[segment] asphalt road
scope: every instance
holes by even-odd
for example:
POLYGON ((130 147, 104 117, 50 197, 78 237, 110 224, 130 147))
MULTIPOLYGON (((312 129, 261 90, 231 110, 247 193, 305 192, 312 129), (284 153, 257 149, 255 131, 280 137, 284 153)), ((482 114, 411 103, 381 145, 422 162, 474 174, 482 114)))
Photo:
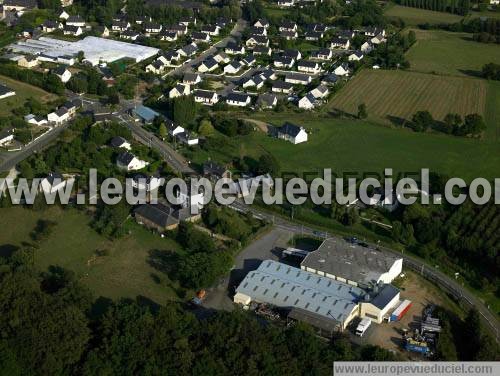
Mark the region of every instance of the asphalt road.
POLYGON ((247 27, 247 23, 244 19, 239 19, 231 31, 229 35, 213 45, 208 49, 185 64, 167 73, 165 76, 180 75, 188 71, 197 66, 208 57, 216 53, 218 48, 225 47, 229 42, 233 41, 241 36, 242 31, 247 27))

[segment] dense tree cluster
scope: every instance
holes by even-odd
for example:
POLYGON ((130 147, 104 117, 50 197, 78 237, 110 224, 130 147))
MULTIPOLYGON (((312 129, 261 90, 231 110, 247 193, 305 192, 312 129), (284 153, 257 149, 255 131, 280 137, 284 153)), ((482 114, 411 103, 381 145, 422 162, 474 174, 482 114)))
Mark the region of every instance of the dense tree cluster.
POLYGON ((206 226, 216 232, 238 240, 243 242, 248 239, 249 236, 260 227, 260 223, 257 221, 250 215, 243 217, 237 212, 224 206, 225 207, 220 207, 213 205, 209 205, 203 213, 203 220, 206 226))
POLYGON ((364 26, 384 26, 386 22, 384 17, 382 8, 373 0, 356 0, 345 6, 344 15, 348 16, 345 20, 345 26, 350 29, 355 29, 364 26))
POLYGON ((493 63, 489 63, 489 64, 484 65, 482 69, 482 76, 487 79, 500 81, 500 64, 493 63))
POLYGON ((0 74, 22 82, 37 86, 49 92, 61 95, 64 93, 64 86, 60 79, 55 74, 46 74, 31 70, 19 68, 13 63, 2 60, 0 63, 0 74))
POLYGON ((424 132, 430 129, 441 132, 458 136, 467 137, 474 137, 482 134, 486 128, 486 125, 481 115, 476 114, 470 114, 465 116, 463 120, 459 114, 450 113, 446 115, 443 121, 436 121, 428 111, 418 111, 413 115, 411 125, 412 129, 418 132, 424 132))
POLYGON ((430 10, 436 11, 454 13, 452 14, 466 15, 469 13, 471 2, 470 4, 470 0, 397 0, 397 3, 401 5, 411 7, 430 10))
POLYGON ((398 68, 405 69, 410 67, 410 64, 405 56, 405 52, 415 43, 416 39, 414 30, 407 33, 400 33, 392 35, 387 38, 387 42, 381 45, 372 52, 372 62, 383 68, 391 69, 398 68))

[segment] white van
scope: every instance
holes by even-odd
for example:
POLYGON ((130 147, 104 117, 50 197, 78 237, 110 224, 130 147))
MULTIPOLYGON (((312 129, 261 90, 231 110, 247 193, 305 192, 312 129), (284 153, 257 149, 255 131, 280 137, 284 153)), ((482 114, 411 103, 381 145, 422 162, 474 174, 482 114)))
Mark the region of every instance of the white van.
POLYGON ((358 325, 355 332, 356 334, 356 335, 360 336, 360 337, 364 335, 364 334, 371 324, 371 320, 367 318, 363 318, 359 324, 358 325))

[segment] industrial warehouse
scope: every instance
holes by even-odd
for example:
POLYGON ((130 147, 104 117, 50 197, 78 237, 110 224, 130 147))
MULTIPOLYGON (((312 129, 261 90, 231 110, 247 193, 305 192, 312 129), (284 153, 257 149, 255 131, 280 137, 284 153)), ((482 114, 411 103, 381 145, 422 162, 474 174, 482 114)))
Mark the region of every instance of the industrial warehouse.
POLYGON ((252 304, 262 304, 278 308, 286 314, 287 319, 307 322, 316 328, 322 335, 331 336, 336 331, 344 331, 355 318, 368 319, 377 324, 384 322, 397 321, 406 313, 409 301, 400 302, 400 290, 389 283, 402 272, 402 260, 377 251, 336 239, 326 239, 317 250, 308 253, 304 251, 305 258, 299 268, 271 260, 264 260, 257 269, 248 273, 236 289, 233 301, 248 308, 252 304))
POLYGON ((365 287, 380 283, 391 283, 402 271, 403 260, 363 246, 346 242, 345 240, 333 238, 330 238, 325 240, 316 251, 308 253, 301 264, 301 269, 356 286, 365 287))
POLYGON ((160 49, 125 42, 90 36, 88 36, 83 39, 75 42, 66 41, 47 37, 42 37, 38 39, 29 39, 17 42, 9 46, 12 52, 38 56, 39 60, 74 65, 74 59, 80 51, 83 51, 84 57, 84 61, 89 63, 94 66, 103 63, 108 63, 125 58, 133 59, 136 63, 152 57, 158 54, 160 49))

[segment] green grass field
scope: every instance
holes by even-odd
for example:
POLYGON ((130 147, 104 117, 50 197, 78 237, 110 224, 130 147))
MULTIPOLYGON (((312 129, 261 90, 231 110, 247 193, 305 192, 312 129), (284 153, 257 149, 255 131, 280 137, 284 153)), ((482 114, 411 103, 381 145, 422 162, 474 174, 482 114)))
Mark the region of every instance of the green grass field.
POLYGON ((5 116, 10 114, 13 109, 21 107, 28 98, 32 97, 43 102, 47 102, 56 99, 57 97, 37 87, 18 81, 9 78, 4 76, 0 76, 0 84, 4 84, 10 88, 15 90, 16 94, 15 96, 8 97, 0 100, 0 116, 5 116))
POLYGON ((8 244, 19 246, 23 242, 31 242, 30 234, 39 219, 55 220, 57 224, 49 238, 42 241, 40 247, 35 256, 35 264, 42 270, 46 270, 49 265, 58 265, 74 271, 83 284, 89 287, 95 295, 112 298, 144 296, 158 303, 162 303, 177 298, 176 290, 177 286, 161 273, 147 263, 149 252, 153 250, 180 250, 175 242, 152 233, 131 220, 127 225, 130 234, 116 241, 109 241, 89 227, 89 217, 85 214, 73 209, 62 210, 56 207, 40 212, 16 207, 0 210, 0 228, 9 228, 9 232, 0 232, 0 247, 8 244), (96 256, 96 251, 106 250, 108 254, 104 256, 96 256))
POLYGON ((406 55, 410 63, 410 70, 422 72, 434 72, 439 74, 454 75, 465 75, 478 74, 481 70, 482 66, 488 63, 500 61, 500 49, 497 45, 474 42, 471 35, 466 33, 457 33, 435 30, 431 31, 421 30, 415 30, 417 38, 417 42, 411 48, 406 55))
POLYGON ((384 13, 387 17, 394 18, 400 18, 409 26, 414 26, 426 23, 434 24, 441 23, 453 23, 460 22, 464 17, 444 12, 440 12, 397 5, 390 4, 385 10, 384 13))
POLYGON ((355 76, 333 99, 330 103, 331 108, 338 109, 351 114, 356 114, 358 105, 362 103, 366 104, 370 118, 376 122, 389 123, 389 117, 401 119, 410 119, 413 114, 420 110, 428 110, 437 119, 443 119, 446 114, 451 112, 463 115, 474 113, 485 114, 488 90, 488 82, 484 80, 466 77, 439 76, 428 74, 403 71, 375 70, 366 69, 355 76))

